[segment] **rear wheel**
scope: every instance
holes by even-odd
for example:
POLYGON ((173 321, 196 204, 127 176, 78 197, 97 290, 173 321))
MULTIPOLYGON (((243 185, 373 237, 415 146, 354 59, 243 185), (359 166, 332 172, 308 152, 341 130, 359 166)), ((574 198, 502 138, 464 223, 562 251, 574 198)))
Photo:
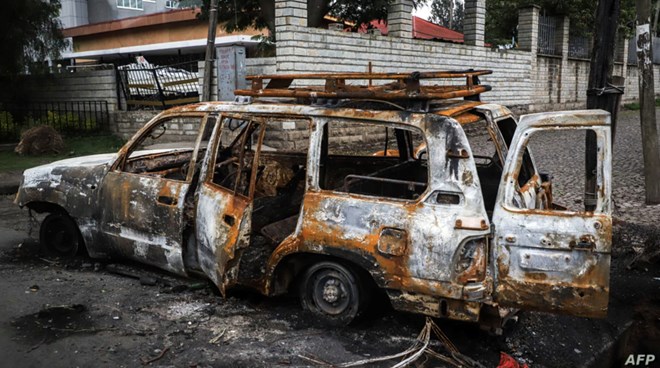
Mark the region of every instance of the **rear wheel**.
POLYGON ((68 215, 59 213, 54 213, 48 215, 43 221, 40 228, 40 243, 48 249, 60 255, 67 256, 72 256, 77 253, 82 243, 78 228, 74 221, 68 215))
POLYGON ((340 326, 349 324, 357 317, 364 305, 364 293, 361 281, 358 274, 348 267, 335 262, 326 261, 314 264, 305 272, 300 290, 300 295, 302 306, 331 325, 340 326))

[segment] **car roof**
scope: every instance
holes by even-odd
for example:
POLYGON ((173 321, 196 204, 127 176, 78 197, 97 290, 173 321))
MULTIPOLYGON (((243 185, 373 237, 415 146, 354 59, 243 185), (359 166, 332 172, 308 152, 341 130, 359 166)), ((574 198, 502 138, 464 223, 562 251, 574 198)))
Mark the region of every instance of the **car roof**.
POLYGON ((461 124, 468 124, 481 120, 483 116, 474 109, 481 105, 480 94, 491 90, 490 86, 481 84, 479 77, 493 73, 489 70, 469 70, 396 73, 373 73, 370 68, 369 72, 254 75, 246 76, 249 87, 235 90, 236 102, 206 102, 175 108, 173 112, 198 111, 230 112, 288 116, 293 117, 340 117, 345 119, 366 120, 419 125, 429 113, 456 119, 461 124))
MULTIPOLYGON (((236 113, 250 113, 260 115, 276 115, 293 118, 310 117, 343 118, 348 119, 378 121, 403 124, 418 125, 423 121, 426 114, 433 114, 453 118, 461 124, 469 124, 482 119, 481 115, 476 112, 475 108, 484 104, 478 101, 454 100, 444 100, 430 104, 429 111, 415 111, 395 107, 393 103, 386 102, 377 108, 340 107, 342 105, 310 105, 291 102, 260 100, 246 103, 236 102, 223 102, 219 101, 199 103, 181 106, 167 110, 167 114, 191 112, 236 113)), ((373 104, 375 101, 366 101, 373 104)), ((356 100, 351 102, 361 102, 356 100)))

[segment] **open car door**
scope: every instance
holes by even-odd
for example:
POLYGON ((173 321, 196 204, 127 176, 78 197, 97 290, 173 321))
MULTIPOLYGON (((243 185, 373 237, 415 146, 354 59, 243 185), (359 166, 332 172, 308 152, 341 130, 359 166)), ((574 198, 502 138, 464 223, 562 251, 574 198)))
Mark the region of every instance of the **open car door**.
POLYGON ((206 172, 203 171, 197 199, 196 220, 197 258, 201 269, 209 278, 213 280, 223 295, 226 288, 236 280, 241 250, 249 245, 251 226, 252 201, 257 168, 252 162, 257 162, 263 136, 262 124, 256 121, 239 119, 223 116, 214 133, 210 150, 205 162, 206 172), (260 140, 256 153, 250 151, 254 132, 260 140))
POLYGON ((511 143, 498 193, 492 221, 495 226, 492 253, 495 281, 494 298, 500 305, 553 312, 558 312, 587 317, 606 317, 608 303, 612 221, 611 216, 611 138, 609 113, 601 110, 586 110, 526 115, 521 118, 511 143), (595 209, 588 211, 570 211, 551 204, 551 197, 544 190, 540 176, 533 165, 527 147, 531 137, 538 132, 550 133, 563 130, 584 131, 595 135, 597 143, 596 161, 595 209))

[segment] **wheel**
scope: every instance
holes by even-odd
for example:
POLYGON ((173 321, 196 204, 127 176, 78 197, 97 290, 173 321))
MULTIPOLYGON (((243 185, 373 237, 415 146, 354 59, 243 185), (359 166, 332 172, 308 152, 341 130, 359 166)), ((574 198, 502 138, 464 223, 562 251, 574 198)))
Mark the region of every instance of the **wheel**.
POLYGON ((342 326, 351 323, 358 315, 364 305, 363 290, 358 275, 349 268, 336 262, 327 261, 314 264, 305 272, 300 289, 300 297, 303 308, 308 310, 328 324, 335 326, 342 326))
POLYGON ((68 215, 59 213, 54 213, 48 215, 43 221, 40 228, 40 243, 48 249, 64 256, 73 256, 78 252, 79 247, 82 243, 79 231, 76 224, 68 215))

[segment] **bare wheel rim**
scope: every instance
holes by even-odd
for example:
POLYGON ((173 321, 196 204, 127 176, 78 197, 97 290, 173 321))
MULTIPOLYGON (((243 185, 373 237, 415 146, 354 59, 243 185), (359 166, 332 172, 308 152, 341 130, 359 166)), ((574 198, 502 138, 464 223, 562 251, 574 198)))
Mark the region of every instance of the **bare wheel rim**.
POLYGON ((357 296, 351 294, 353 289, 350 284, 348 277, 338 270, 328 268, 324 268, 314 272, 308 285, 308 291, 311 295, 312 302, 320 312, 330 315, 339 315, 348 311, 351 307, 351 300, 357 296))

